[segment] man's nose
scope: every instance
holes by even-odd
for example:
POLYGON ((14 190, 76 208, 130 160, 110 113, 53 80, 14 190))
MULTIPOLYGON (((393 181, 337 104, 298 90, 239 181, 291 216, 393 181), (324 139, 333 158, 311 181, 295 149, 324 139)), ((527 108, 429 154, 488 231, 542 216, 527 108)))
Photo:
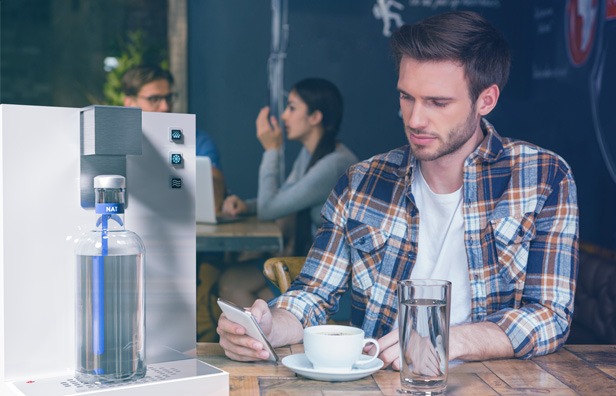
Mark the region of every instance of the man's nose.
POLYGON ((428 118, 427 117, 426 110, 421 104, 416 102, 412 106, 410 110, 410 115, 407 122, 407 126, 413 129, 419 130, 424 129, 427 127, 428 118))

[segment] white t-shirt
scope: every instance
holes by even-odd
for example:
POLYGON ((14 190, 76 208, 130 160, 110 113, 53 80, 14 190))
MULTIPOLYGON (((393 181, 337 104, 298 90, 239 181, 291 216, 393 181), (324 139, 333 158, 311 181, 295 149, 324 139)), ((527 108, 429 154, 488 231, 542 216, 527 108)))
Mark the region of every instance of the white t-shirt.
POLYGON ((453 193, 437 194, 431 190, 418 167, 411 187, 420 216, 418 242, 418 252, 416 262, 411 274, 410 279, 439 279, 452 281, 450 317, 450 325, 458 324, 470 321, 471 307, 471 296, 468 266, 468 261, 464 244, 464 225, 462 211, 462 187, 453 193))

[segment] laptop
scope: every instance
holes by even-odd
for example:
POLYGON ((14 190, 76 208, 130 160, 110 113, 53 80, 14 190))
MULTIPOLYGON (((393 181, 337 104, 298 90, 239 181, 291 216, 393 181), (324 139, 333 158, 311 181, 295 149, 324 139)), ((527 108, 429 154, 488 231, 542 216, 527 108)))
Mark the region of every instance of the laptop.
POLYGON ((234 217, 222 215, 216 215, 214 196, 214 190, 212 170, 212 165, 209 157, 201 156, 196 156, 196 194, 195 198, 196 204, 196 221, 202 223, 216 224, 240 221, 246 217, 243 216, 234 217))

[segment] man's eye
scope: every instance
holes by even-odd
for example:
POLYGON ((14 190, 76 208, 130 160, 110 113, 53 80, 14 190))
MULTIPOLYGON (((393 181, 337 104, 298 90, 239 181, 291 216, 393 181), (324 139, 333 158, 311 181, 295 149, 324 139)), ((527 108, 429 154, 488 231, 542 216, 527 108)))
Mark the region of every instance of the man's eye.
POLYGON ((435 101, 433 102, 434 106, 439 107, 444 107, 448 104, 445 102, 435 101))

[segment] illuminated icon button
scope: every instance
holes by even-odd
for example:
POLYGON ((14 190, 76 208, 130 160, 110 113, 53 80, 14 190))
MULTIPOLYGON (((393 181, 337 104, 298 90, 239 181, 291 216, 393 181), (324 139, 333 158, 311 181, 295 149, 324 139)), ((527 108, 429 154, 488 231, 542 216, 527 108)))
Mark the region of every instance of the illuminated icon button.
POLYGON ((182 129, 175 128, 171 128, 173 129, 170 129, 170 137, 171 141, 177 142, 182 141, 183 137, 183 133, 182 129))
POLYGON ((182 178, 178 177, 172 177, 171 180, 171 188, 174 189, 178 189, 182 188, 182 178))
POLYGON ((176 153, 171 153, 170 158, 171 164, 174 165, 181 165, 183 161, 183 159, 182 154, 176 153))

